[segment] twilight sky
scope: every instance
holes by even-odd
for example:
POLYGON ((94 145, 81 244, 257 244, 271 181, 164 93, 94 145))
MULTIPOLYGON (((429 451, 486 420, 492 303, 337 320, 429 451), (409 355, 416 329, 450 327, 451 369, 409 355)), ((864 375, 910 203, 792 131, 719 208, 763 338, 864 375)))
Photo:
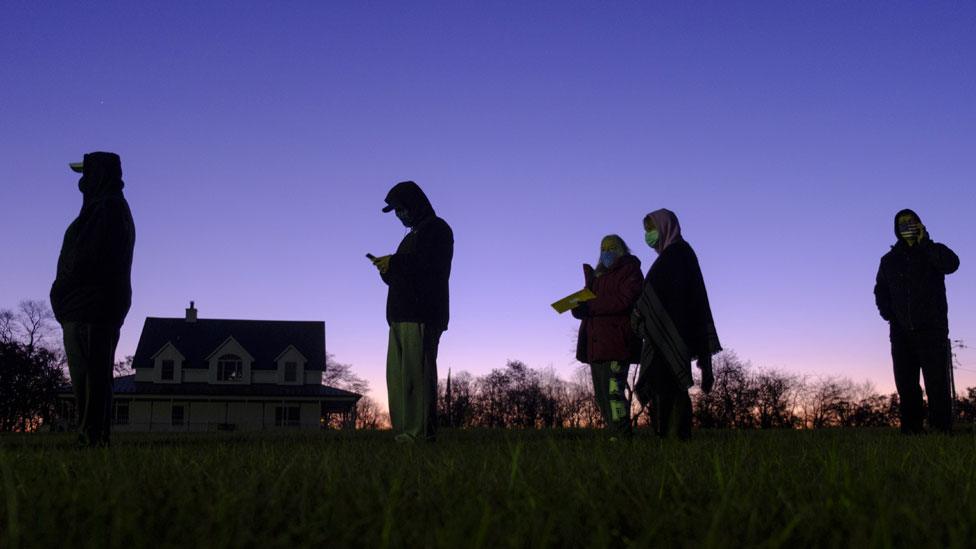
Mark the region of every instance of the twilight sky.
MULTIPOLYGON (((0 25, 0 250, 0 307, 13 307, 22 298, 47 298, 64 229, 81 207, 76 177, 65 165, 96 149, 119 152, 138 233, 133 278, 135 295, 117 355, 132 354, 145 316, 179 316, 192 298, 203 317, 326 320, 328 350, 370 380, 375 398, 385 403, 385 287, 363 254, 392 252, 405 231, 393 215, 380 213, 386 191, 398 180, 415 179, 456 233, 451 327, 442 340, 440 367, 482 374, 512 358, 571 375, 576 321, 549 309, 549 303, 582 286, 581 262, 596 260, 602 235, 619 232, 648 267, 656 255, 643 244, 642 215, 661 206, 675 210, 699 255, 722 342, 756 366, 873 381, 879 389, 893 390, 886 326, 877 315, 871 292, 879 258, 893 242, 892 215, 903 206, 918 210, 934 239, 948 244, 962 257, 961 271, 948 278, 951 335, 976 345, 976 235, 972 222, 976 196, 976 3, 971 2, 508 2, 208 2, 178 11, 168 2, 6 3, 0 25)), ((965 350, 957 386, 976 386, 976 350, 965 350)))

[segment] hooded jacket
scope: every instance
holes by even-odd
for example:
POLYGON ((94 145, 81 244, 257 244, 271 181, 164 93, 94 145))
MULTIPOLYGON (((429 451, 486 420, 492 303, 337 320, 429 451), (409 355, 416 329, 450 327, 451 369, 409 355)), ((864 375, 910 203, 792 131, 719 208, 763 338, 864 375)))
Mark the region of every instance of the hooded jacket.
POLYGON ((958 269, 960 262, 958 256, 944 244, 934 242, 927 236, 911 247, 898 232, 898 219, 905 215, 912 215, 921 224, 919 216, 913 210, 905 209, 896 214, 894 224, 896 243, 881 259, 874 291, 877 306, 881 316, 895 327, 905 330, 931 330, 948 331, 948 310, 945 285, 945 275, 952 274, 958 269))
MULTIPOLYGON (((584 265, 585 286, 598 297, 587 302, 584 308, 586 315, 581 318, 577 349, 577 359, 581 362, 590 364, 612 361, 635 363, 639 361, 641 340, 631 327, 630 318, 634 305, 642 291, 643 279, 640 260, 635 256, 628 254, 620 257, 607 269, 600 268, 596 271, 589 265, 584 265)), ((577 308, 572 313, 578 317, 577 308)))
POLYGON ((79 181, 79 189, 83 195, 83 205, 78 216, 66 229, 57 267, 57 275, 50 292, 52 309, 59 323, 74 322, 97 323, 121 327, 131 305, 131 270, 135 237, 135 227, 128 204, 122 193, 123 186, 120 158, 113 153, 96 152, 84 155, 83 175, 79 181))
POLYGON ((389 206, 406 210, 408 217, 407 221, 410 231, 401 241, 395 254, 391 256, 388 271, 380 276, 389 286, 386 311, 388 323, 401 322, 419 322, 439 330, 447 330, 449 321, 449 285, 454 241, 452 229, 444 220, 437 216, 428 198, 417 184, 411 181, 397 183, 388 193, 385 200, 389 206))

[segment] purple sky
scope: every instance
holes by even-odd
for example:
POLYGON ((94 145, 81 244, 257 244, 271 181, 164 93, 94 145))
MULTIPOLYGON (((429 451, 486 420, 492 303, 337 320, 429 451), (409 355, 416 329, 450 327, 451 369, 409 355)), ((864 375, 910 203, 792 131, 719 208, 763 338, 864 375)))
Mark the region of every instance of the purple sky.
MULTIPOLYGON (((592 2, 208 3, 181 12, 161 3, 7 3, 0 23, 0 233, 3 261, 0 308, 47 295, 64 229, 78 211, 81 198, 67 163, 94 149, 119 152, 138 231, 133 301, 118 355, 132 354, 145 316, 179 316, 192 298, 205 318, 325 319, 328 350, 370 380, 377 398, 385 403, 385 287, 363 255, 389 253, 405 233, 394 216, 380 213, 387 188, 403 178, 417 180, 456 233, 451 328, 442 341, 441 367, 481 374, 514 358, 570 376, 576 320, 553 313, 549 303, 582 286, 581 262, 596 260, 602 235, 619 232, 648 267, 655 256, 643 243, 642 216, 659 206, 675 210, 700 257, 722 342, 756 365, 815 375, 843 375, 892 390, 886 325, 877 316, 871 292, 879 258, 893 241, 892 215, 903 206, 917 209, 935 239, 949 244, 963 258, 960 272, 948 278, 952 336, 976 345, 973 211, 976 206, 976 4, 969 2, 592 2)), ((976 350, 963 351, 958 386, 976 385, 976 350)))

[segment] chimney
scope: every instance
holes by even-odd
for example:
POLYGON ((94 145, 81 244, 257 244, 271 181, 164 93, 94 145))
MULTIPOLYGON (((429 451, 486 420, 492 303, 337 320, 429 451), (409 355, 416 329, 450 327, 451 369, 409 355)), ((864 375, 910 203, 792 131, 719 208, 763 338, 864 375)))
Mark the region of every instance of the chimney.
POLYGON ((193 301, 190 302, 190 307, 185 310, 186 312, 185 321, 188 323, 195 323, 197 320, 197 310, 194 305, 193 301))

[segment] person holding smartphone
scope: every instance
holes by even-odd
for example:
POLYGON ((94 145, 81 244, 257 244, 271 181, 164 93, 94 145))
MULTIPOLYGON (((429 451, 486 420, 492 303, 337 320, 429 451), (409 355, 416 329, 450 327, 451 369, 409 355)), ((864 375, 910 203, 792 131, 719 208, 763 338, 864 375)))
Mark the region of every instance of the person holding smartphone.
POLYGON ((449 283, 454 244, 453 231, 446 221, 437 216, 428 198, 413 180, 396 183, 386 196, 383 212, 393 211, 402 224, 410 229, 394 254, 370 258, 388 288, 386 315, 390 327, 387 362, 387 381, 390 416, 396 442, 434 441, 436 436, 437 358, 441 334, 448 329, 449 313, 449 283))
POLYGON ((894 375, 899 398, 901 431, 906 434, 923 433, 923 401, 919 378, 920 371, 924 380, 928 403, 929 427, 945 433, 952 432, 952 367, 949 341, 945 276, 956 272, 960 263, 958 256, 944 244, 932 241, 925 226, 914 211, 906 209, 896 213, 894 225, 896 243, 881 259, 874 290, 877 307, 882 318, 889 323, 894 375))

